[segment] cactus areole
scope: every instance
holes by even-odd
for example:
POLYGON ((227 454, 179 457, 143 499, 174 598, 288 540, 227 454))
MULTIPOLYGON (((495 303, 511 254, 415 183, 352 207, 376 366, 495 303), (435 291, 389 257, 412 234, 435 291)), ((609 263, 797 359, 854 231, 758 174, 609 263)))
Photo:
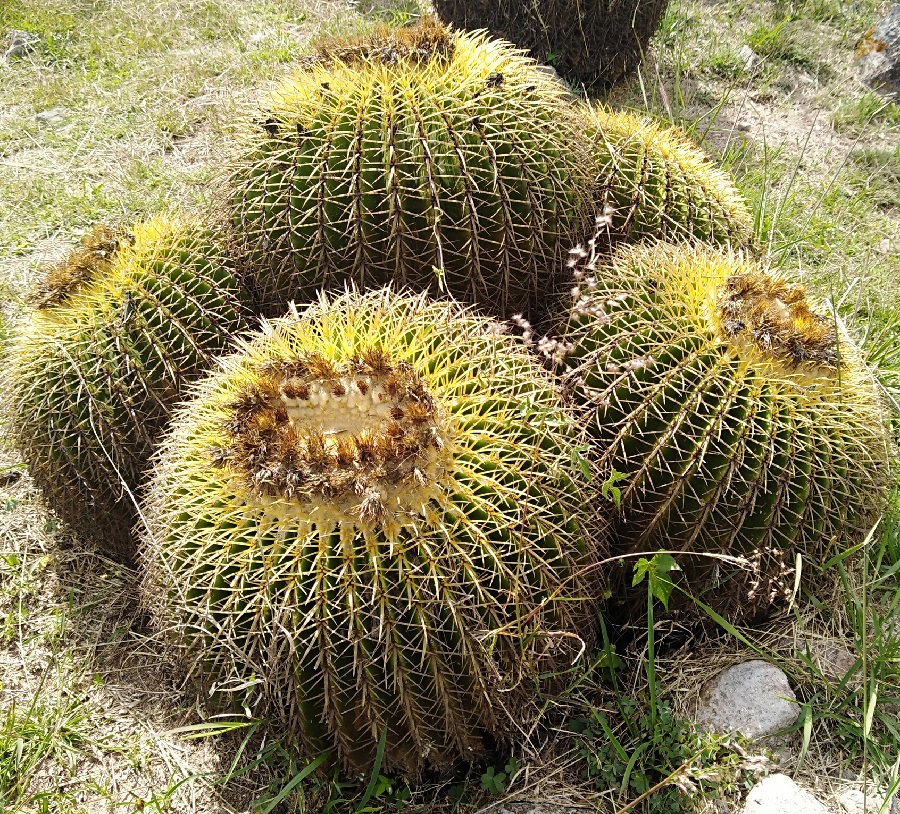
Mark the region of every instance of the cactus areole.
POLYGON ((178 417, 158 459, 147 508, 145 601, 175 651, 216 706, 269 715, 308 757, 330 749, 349 770, 369 772, 384 738, 383 768, 412 774, 480 754, 485 733, 502 738, 536 713, 530 701, 538 675, 570 666, 590 634, 592 555, 585 543, 584 483, 570 470, 577 425, 561 406, 552 380, 518 340, 455 304, 397 295, 388 290, 345 295, 269 324, 202 385, 178 417))
POLYGON ((598 479, 616 478, 622 502, 614 523, 613 549, 626 556, 618 582, 620 601, 628 601, 634 557, 662 550, 682 552, 680 585, 725 616, 752 617, 787 599, 793 590, 797 555, 818 562, 833 548, 862 541, 885 500, 890 451, 881 402, 869 371, 835 315, 815 306, 804 287, 779 278, 758 263, 712 249, 662 245, 623 248, 606 267, 585 251, 572 259, 581 290, 566 339, 572 347, 567 378, 588 418, 597 446, 598 479))

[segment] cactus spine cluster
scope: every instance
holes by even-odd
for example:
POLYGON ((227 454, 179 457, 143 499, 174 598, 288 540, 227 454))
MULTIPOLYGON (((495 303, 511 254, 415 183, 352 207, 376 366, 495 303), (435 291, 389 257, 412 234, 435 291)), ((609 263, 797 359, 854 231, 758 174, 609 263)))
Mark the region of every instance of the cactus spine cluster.
POLYGON ((2 382, 7 428, 49 504, 65 522, 113 556, 128 560, 133 554, 131 529, 136 517, 135 495, 152 448, 187 381, 197 376, 243 324, 238 286, 219 242, 201 225, 189 219, 160 216, 135 226, 133 231, 100 226, 62 263, 50 271, 31 296, 33 305, 11 341, 2 382))
POLYGON ((718 250, 661 244, 623 248, 607 267, 588 252, 577 260, 581 293, 565 339, 570 345, 568 380, 588 418, 597 447, 598 478, 621 477, 621 508, 615 519, 612 545, 617 554, 680 550, 686 589, 729 618, 753 617, 784 598, 792 588, 796 554, 819 560, 829 545, 861 542, 885 498, 889 453, 881 403, 870 374, 833 313, 815 310, 804 288, 781 279, 757 263, 718 250), (688 555, 729 555, 747 560, 744 568, 726 560, 688 555))
POLYGON ((386 739, 383 768, 414 775, 427 765, 439 766, 480 753, 485 732, 501 737, 531 714, 529 690, 538 672, 569 663, 589 633, 590 556, 582 535, 583 489, 569 469, 576 425, 561 407, 555 385, 521 342, 452 303, 398 295, 389 290, 347 294, 268 324, 196 390, 195 398, 177 414, 159 457, 147 500, 144 601, 173 648, 219 707, 247 708, 282 720, 286 737, 311 756, 333 748, 346 768, 366 772, 374 763, 380 738, 386 739))
POLYGON ((611 111, 600 104, 592 107, 593 121, 588 132, 593 142, 598 170, 598 212, 608 211, 608 219, 604 223, 607 242, 652 240, 673 242, 691 240, 738 247, 750 245, 753 239, 752 219, 744 201, 728 174, 713 166, 704 153, 676 128, 662 128, 646 118, 625 112, 611 111))
POLYGON ((320 289, 340 288, 349 279, 362 290, 390 283, 436 294, 447 293, 501 316, 532 311, 556 290, 556 276, 574 235, 581 233, 592 182, 584 119, 565 98, 565 91, 510 45, 478 35, 452 33, 427 20, 415 28, 392 32, 384 30, 358 40, 324 41, 270 97, 256 117, 245 123, 227 167, 228 208, 243 269, 261 310, 272 317, 282 314, 288 300, 307 301, 320 289))

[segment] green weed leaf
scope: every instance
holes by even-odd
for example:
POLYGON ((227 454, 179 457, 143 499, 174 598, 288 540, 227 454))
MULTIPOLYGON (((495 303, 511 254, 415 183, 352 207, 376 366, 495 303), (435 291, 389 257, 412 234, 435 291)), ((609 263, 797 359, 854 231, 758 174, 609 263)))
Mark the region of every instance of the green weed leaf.
POLYGON ((601 494, 604 498, 613 500, 617 510, 621 510, 621 489, 615 485, 627 477, 626 474, 613 469, 605 482, 601 485, 601 494))
POLYGON ((589 448, 587 445, 577 445, 572 448, 571 455, 571 463, 573 471, 579 472, 585 480, 590 480, 590 465, 588 460, 582 454, 587 452, 589 448))
POLYGON ((481 777, 481 787, 495 795, 501 795, 506 788, 507 774, 504 772, 499 772, 493 767, 489 767, 481 777))
POLYGON ((648 583, 648 589, 653 596, 662 602, 663 606, 668 610, 668 602, 674 586, 669 574, 680 569, 675 559, 669 553, 659 552, 650 559, 640 558, 635 567, 635 573, 632 585, 636 586, 642 582, 646 576, 648 583))

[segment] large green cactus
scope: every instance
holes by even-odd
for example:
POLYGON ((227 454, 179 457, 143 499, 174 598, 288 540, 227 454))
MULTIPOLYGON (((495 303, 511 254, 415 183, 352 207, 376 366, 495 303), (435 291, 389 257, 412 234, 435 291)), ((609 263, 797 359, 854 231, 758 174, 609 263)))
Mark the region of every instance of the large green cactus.
POLYGON ((108 554, 128 560, 133 554, 131 529, 136 517, 134 498, 151 450, 186 382, 201 373, 234 333, 244 327, 237 284, 219 243, 207 229, 192 220, 161 216, 135 226, 133 232, 99 226, 67 260, 50 271, 32 295, 33 306, 13 333, 3 373, 3 403, 7 428, 51 507, 80 534, 97 542, 108 554))
POLYGON ((144 600, 179 660, 185 663, 218 708, 245 708, 282 722, 285 737, 310 756, 332 748, 346 768, 368 773, 375 761, 380 738, 385 737, 383 768, 410 773, 479 754, 484 732, 504 737, 513 722, 528 723, 534 712, 530 697, 537 673, 566 666, 591 634, 592 555, 579 526, 591 515, 583 494, 586 485, 570 466, 576 426, 560 405, 554 383, 519 341, 457 305, 377 291, 321 301, 304 313, 273 321, 197 388, 194 399, 177 415, 160 454, 147 499, 144 600))
POLYGON ((856 348, 830 310, 814 311, 805 288, 785 281, 755 262, 711 249, 658 244, 623 248, 607 267, 597 263, 595 254, 583 253, 575 272, 582 290, 564 340, 570 343, 567 378, 586 415, 597 446, 598 483, 620 478, 621 508, 614 523, 613 550, 626 556, 617 585, 625 593, 636 552, 681 551, 682 586, 718 611, 735 617, 759 614, 791 593, 796 555, 819 560, 830 546, 860 543, 884 503, 890 450, 878 391, 856 348), (726 557, 744 558, 744 569, 726 557))
POLYGON ((599 184, 597 212, 607 211, 603 234, 607 242, 651 240, 677 241, 692 240, 740 247, 750 245, 753 239, 752 218, 741 196, 728 174, 713 166, 709 158, 678 129, 661 127, 644 117, 625 112, 613 111, 599 104, 592 107, 592 121, 587 131, 594 145, 599 184))
POLYGON ((443 20, 466 29, 487 29, 496 35, 528 49, 537 60, 551 63, 565 79, 579 86, 605 86, 615 82, 639 64, 667 6, 666 0, 525 0, 432 0, 436 12, 443 20))
POLYGON ((227 207, 242 265, 263 313, 279 316, 290 299, 306 300, 321 288, 342 288, 347 279, 362 289, 389 283, 437 293, 443 290, 501 316, 533 311, 556 293, 556 276, 568 246, 582 234, 592 179, 583 115, 565 100, 563 90, 513 47, 480 35, 452 34, 428 20, 413 29, 381 30, 362 40, 324 41, 264 103, 260 113, 244 122, 226 166, 227 207))

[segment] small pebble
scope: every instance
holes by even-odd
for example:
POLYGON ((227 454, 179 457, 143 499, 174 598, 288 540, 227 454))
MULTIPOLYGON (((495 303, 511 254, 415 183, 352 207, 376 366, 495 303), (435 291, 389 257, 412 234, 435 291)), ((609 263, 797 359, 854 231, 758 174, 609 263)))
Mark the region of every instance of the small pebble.
POLYGON ((40 124, 51 125, 57 125, 63 122, 65 117, 66 109, 61 107, 58 107, 37 113, 35 117, 40 124))
POLYGON ((7 47, 4 56, 7 59, 23 57, 33 52, 39 40, 38 36, 29 32, 18 30, 12 30, 7 33, 6 40, 7 47))

